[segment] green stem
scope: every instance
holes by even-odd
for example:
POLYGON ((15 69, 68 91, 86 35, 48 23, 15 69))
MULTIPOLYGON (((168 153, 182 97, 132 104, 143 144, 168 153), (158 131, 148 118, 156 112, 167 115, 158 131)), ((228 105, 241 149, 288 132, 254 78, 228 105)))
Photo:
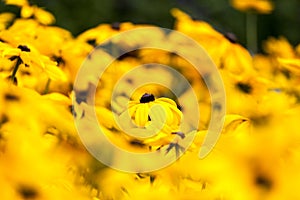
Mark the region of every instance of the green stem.
POLYGON ((11 78, 12 82, 14 82, 16 74, 19 68, 19 67, 23 62, 21 58, 19 57, 17 57, 17 60, 14 68, 12 73, 11 78))
POLYGON ((251 49, 253 53, 256 53, 257 51, 257 15, 254 13, 248 12, 250 13, 246 13, 246 33, 247 47, 250 51, 251 49))
POLYGON ((47 94, 49 92, 49 88, 51 81, 51 80, 52 79, 48 78, 45 88, 43 92, 43 94, 47 94))

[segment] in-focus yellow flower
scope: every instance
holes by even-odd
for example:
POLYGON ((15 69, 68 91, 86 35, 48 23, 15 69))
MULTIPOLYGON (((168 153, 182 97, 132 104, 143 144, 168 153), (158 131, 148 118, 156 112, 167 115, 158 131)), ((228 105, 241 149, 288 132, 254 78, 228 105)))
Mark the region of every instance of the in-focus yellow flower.
POLYGON ((231 0, 230 2, 233 7, 238 10, 243 11, 254 11, 263 14, 267 14, 271 13, 274 8, 274 7, 273 3, 269 0, 231 0))
POLYGON ((151 94, 145 93, 140 99, 139 101, 130 101, 128 107, 120 116, 119 120, 119 124, 126 129, 131 131, 131 134, 134 134, 137 138, 141 139, 140 143, 145 145, 149 145, 154 147, 153 149, 163 146, 170 143, 175 136, 183 138, 185 137, 184 133, 180 133, 180 126, 182 118, 182 112, 177 108, 177 104, 171 99, 163 97, 155 99, 155 97, 151 94), (134 128, 137 126, 142 129, 148 130, 147 132, 143 132, 139 129, 134 128), (126 119, 129 113, 130 119, 126 119), (135 126, 132 124, 131 119, 135 124, 135 126), (146 135, 149 133, 150 135, 146 135))
POLYGON ((164 97, 156 99, 155 98, 152 94, 145 93, 140 99, 139 101, 131 101, 128 108, 130 115, 137 125, 141 127, 145 127, 149 122, 154 119, 158 119, 160 123, 164 123, 167 125, 171 128, 170 131, 177 131, 179 124, 180 124, 182 115, 180 111, 177 107, 177 104, 172 100, 164 97), (151 111, 151 107, 157 104, 162 106, 164 108, 165 114, 159 112, 163 110, 156 109, 151 111), (164 122, 164 114, 166 118, 166 121, 164 122))

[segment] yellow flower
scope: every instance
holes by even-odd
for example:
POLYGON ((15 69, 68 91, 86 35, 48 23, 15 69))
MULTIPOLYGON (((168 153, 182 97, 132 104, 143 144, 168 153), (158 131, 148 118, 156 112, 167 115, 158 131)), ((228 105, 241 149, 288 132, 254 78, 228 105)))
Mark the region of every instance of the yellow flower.
POLYGON ((222 68, 230 72, 238 75, 243 74, 247 74, 249 75, 254 73, 253 64, 253 60, 250 54, 245 48, 240 45, 236 43, 231 43, 233 44, 228 45, 228 47, 221 57, 221 64, 220 68, 222 68))
POLYGON ((220 58, 226 50, 227 46, 226 40, 221 33, 217 32, 211 25, 203 21, 200 21, 194 20, 188 15, 180 10, 176 8, 175 8, 171 10, 171 14, 176 18, 175 27, 175 29, 185 34, 186 34, 194 39, 201 45, 202 45, 215 62, 217 66, 220 66, 220 58))
POLYGON ((117 23, 107 24, 101 24, 94 28, 92 28, 80 34, 77 38, 79 41, 88 43, 89 44, 95 47, 96 46, 103 42, 107 39, 116 34, 120 32, 132 29, 137 27, 137 26, 129 22, 119 23, 115 22, 117 23))
POLYGON ((290 72, 295 74, 299 76, 300 74, 300 59, 291 59, 279 58, 277 59, 280 65, 285 69, 289 70, 290 72))
POLYGON ((55 18, 54 17, 50 12, 46 11, 43 9, 36 6, 35 6, 26 5, 22 7, 21 12, 21 17, 26 18, 34 17, 38 22, 44 25, 54 24, 53 23, 55 22, 55 18))
POLYGON ((66 103, 66 98, 61 95, 50 95, 42 96, 30 89, 17 87, 0 80, 0 99, 1 105, 0 110, 0 149, 2 147, 2 139, 4 139, 3 151, 0 150, 0 182, 1 188, 3 179, 5 180, 5 188, 10 189, 0 194, 0 198, 11 199, 26 199, 30 198, 53 199, 58 199, 62 197, 69 199, 73 199, 76 197, 82 199, 87 199, 87 193, 83 193, 76 182, 79 175, 77 167, 82 161, 86 162, 88 157, 80 143, 76 133, 71 114, 66 103), (11 169, 15 173, 10 173, 11 169))
POLYGON ((130 131, 130 134, 135 136, 140 143, 144 145, 146 144, 154 147, 155 148, 169 144, 174 136, 185 137, 184 133, 180 133, 180 126, 182 118, 182 112, 177 108, 177 104, 173 100, 163 97, 155 99, 152 94, 145 93, 140 99, 139 101, 130 101, 127 109, 120 115, 119 120, 119 125, 126 130, 130 131), (142 129, 148 130, 152 132, 143 132, 135 128, 136 126, 142 129), (126 119, 129 113, 130 119, 126 119), (136 125, 132 125, 131 119, 136 125))
POLYGON ((30 46, 24 45, 20 45, 16 48, 15 48, 2 45, 0 47, 0 52, 2 57, 5 57, 12 61, 15 61, 16 63, 12 73, 12 78, 14 78, 20 65, 24 66, 25 67, 31 67, 35 68, 40 69, 48 75, 50 79, 55 80, 57 80, 66 81, 67 79, 64 73, 57 67, 57 63, 50 60, 50 58, 46 56, 39 54, 39 52, 34 48, 30 46))
POLYGON ((260 54, 256 54, 253 58, 253 66, 256 71, 260 74, 260 76, 264 77, 270 80, 273 80, 274 74, 275 74, 277 69, 279 69, 275 66, 274 65, 274 61, 273 63, 271 57, 264 55, 260 54))
POLYGON ((297 56, 300 57, 300 44, 298 44, 295 49, 297 56))
POLYGON ((153 95, 145 93, 140 99, 139 101, 131 101, 128 108, 129 112, 136 124, 137 125, 141 127, 145 127, 147 123, 151 121, 151 117, 154 119, 158 119, 160 123, 164 123, 164 117, 163 117, 165 114, 166 119, 165 123, 171 127, 174 127, 173 131, 177 130, 178 127, 181 121, 181 115, 182 115, 180 111, 177 107, 177 105, 173 100, 166 98, 162 97, 162 98, 155 99, 153 95), (150 111, 151 107, 158 104, 158 105, 162 105, 165 110, 166 114, 159 113, 161 110, 156 109, 156 110, 150 111), (157 114, 156 111, 158 112, 157 114))
POLYGON ((41 53, 46 55, 50 57, 56 56, 58 57, 63 49, 67 47, 69 42, 73 41, 72 34, 68 31, 62 28, 53 26, 46 26, 42 25, 35 20, 31 19, 16 19, 12 25, 8 29, 1 32, 0 36, 2 40, 14 46, 16 46, 23 43, 32 45, 41 53))
POLYGON ((202 45, 211 57, 216 65, 221 69, 225 69, 233 73, 241 74, 242 73, 252 73, 253 69, 252 62, 252 58, 249 52, 239 44, 237 42, 234 35, 229 33, 224 35, 217 31, 209 24, 203 21, 192 20, 190 16, 178 9, 172 9, 171 13, 176 19, 175 28, 179 31, 184 33, 196 40, 200 45, 202 45))
POLYGON ((27 43, 31 44, 34 43, 30 41, 33 41, 35 37, 36 39, 36 30, 38 29, 39 23, 32 19, 16 19, 14 22, 8 29, 1 32, 0 31, 0 36, 2 40, 14 46, 18 46, 21 43, 27 43))
POLYGON ((1 31, 5 29, 6 29, 7 25, 14 19, 15 15, 11 13, 1 13, 0 16, 0 31, 1 31))
POLYGON ((295 57, 295 53, 292 46, 291 45, 285 37, 280 37, 277 39, 273 37, 271 37, 266 41, 264 42, 263 47, 264 51, 270 55, 276 57, 287 58, 291 58, 295 57))
MULTIPOLYGON (((132 199, 232 199, 236 200, 269 199, 300 199, 297 191, 300 177, 300 136, 298 127, 300 115, 300 44, 294 49, 284 37, 271 38, 264 43, 265 55, 259 54, 252 57, 248 51, 236 42, 232 34, 222 34, 206 22, 194 20, 182 11, 173 8, 172 13, 176 19, 175 29, 191 37, 205 48, 219 69, 226 88, 227 115, 224 120, 224 126, 219 139, 209 155, 203 159, 199 159, 198 153, 205 139, 211 116, 211 98, 205 83, 189 63, 172 52, 149 49, 141 49, 121 56, 108 67, 98 83, 93 75, 88 78, 94 87, 83 85, 74 92, 77 98, 73 106, 70 84, 75 78, 81 63, 95 46, 117 33, 139 27, 129 22, 124 23, 102 24, 83 33, 75 39, 69 31, 60 28, 46 25, 54 22, 54 17, 46 11, 31 4, 26 0, 5 0, 6 4, 20 6, 22 19, 17 19, 7 28, 8 23, 12 22, 13 15, 9 13, 0 14, 0 186, 1 190, 0 199, 92 199, 96 200, 109 199, 127 200, 132 199), (165 153, 166 157, 180 154, 187 139, 195 133, 195 137, 191 145, 178 160, 171 165, 155 172, 131 174, 117 171, 105 166, 90 155, 80 141, 74 123, 74 118, 89 116, 89 111, 95 112, 102 130, 111 142, 122 149, 138 153, 165 153), (173 67, 186 77, 192 88, 177 88, 173 73, 152 66, 130 74, 135 67, 146 63, 159 63, 173 67), (198 120, 196 116, 186 114, 198 106, 201 113, 198 129, 185 133, 180 130, 185 128, 183 122, 193 122, 198 120), (96 89, 94 109, 89 104, 92 97, 82 98, 81 92, 90 92, 92 88, 96 89), (153 70, 156 74, 151 79, 154 83, 162 79, 164 84, 141 84, 153 70), (9 76, 14 81, 18 80, 18 87, 6 81, 9 76), (191 97, 195 91, 198 105, 192 106, 193 101, 191 97), (40 95, 46 86, 50 93, 40 95), (173 89, 180 90, 179 94, 172 93, 173 89), (177 102, 185 102, 181 107, 177 102)), ((231 0, 232 5, 236 8, 245 11, 263 13, 269 13, 274 8, 270 0, 231 0)), ((162 44, 172 44, 177 38, 171 34, 166 37, 159 30, 150 38, 162 44)), ((143 44, 144 36, 138 38, 122 40, 122 48, 143 44)), ((88 61, 92 66, 99 65, 111 57, 105 53, 99 53, 95 61, 88 61)), ((112 162, 125 163, 129 160, 117 155, 112 158, 112 162)), ((145 160, 145 164, 151 164, 152 160, 145 160)), ((185 49, 185 44, 176 47, 185 49)), ((198 52, 188 52, 193 56, 198 52)))
POLYGON ((28 5, 28 1, 26 0, 5 0, 5 3, 8 5, 12 5, 21 6, 19 7, 26 5, 28 5))
POLYGON ((55 19, 53 15, 49 12, 44 10, 45 9, 40 8, 35 5, 30 5, 28 1, 26 0, 5 0, 5 3, 8 5, 15 5, 21 7, 21 17, 24 18, 31 18, 31 17, 35 18, 38 22, 44 25, 46 25, 53 24, 55 21, 55 19))
POLYGON ((262 14, 267 14, 271 13, 274 8, 274 7, 273 3, 269 0, 231 0, 230 2, 233 7, 238 10, 243 11, 255 11, 262 14))
POLYGON ((155 85, 155 86, 152 84, 148 84, 150 85, 146 85, 135 90, 136 91, 132 94, 131 99, 134 100, 139 100, 142 95, 146 93, 149 93, 154 95, 155 96, 161 96, 162 94, 166 95, 168 90, 167 88, 161 85, 155 85))
MULTIPOLYGON (((83 42, 76 40, 71 39, 71 40, 59 40, 55 39, 58 38, 63 39, 59 36, 54 38, 57 42, 55 46, 58 47, 60 42, 64 43, 65 44, 58 49, 54 48, 56 49, 55 54, 51 56, 53 60, 58 60, 56 61, 60 63, 59 66, 62 66, 64 71, 69 77, 71 82, 73 83, 77 75, 78 70, 88 55, 93 49, 91 46, 83 42)), ((47 32, 46 29, 45 32, 47 32)), ((46 38, 46 36, 43 37, 46 38)))
POLYGON ((299 85, 299 59, 297 47, 294 49, 290 43, 283 37, 279 37, 278 39, 271 37, 264 44, 264 51, 269 55, 263 55, 255 56, 254 60, 255 62, 255 68, 259 71, 261 75, 267 78, 274 83, 274 87, 273 88, 279 91, 284 92, 299 99, 299 88, 296 87, 299 85), (269 68, 263 72, 260 68, 269 68), (259 62, 263 60, 263 63, 259 62))
MULTIPOLYGON (((39 52, 52 58, 56 61, 59 61, 59 57, 64 48, 67 48, 64 46, 69 46, 68 43, 73 41, 73 37, 71 33, 68 31, 62 28, 53 26, 48 26, 38 25, 35 29, 35 35, 38 36, 33 38, 28 41, 28 43, 29 43, 39 50, 39 52), (49 42, 44 42, 47 41, 49 42)), ((61 59, 59 64, 62 64, 63 60, 62 62, 61 59)))
MULTIPOLYGON (((221 71, 222 75, 223 81, 225 85, 226 94, 227 112, 231 114, 239 114, 249 118, 249 114, 254 112, 253 108, 257 107, 261 98, 263 97, 268 90, 270 83, 269 81, 261 77, 256 74, 245 74, 237 76, 226 71, 221 71)), ((257 112, 257 110, 254 111, 257 112)))

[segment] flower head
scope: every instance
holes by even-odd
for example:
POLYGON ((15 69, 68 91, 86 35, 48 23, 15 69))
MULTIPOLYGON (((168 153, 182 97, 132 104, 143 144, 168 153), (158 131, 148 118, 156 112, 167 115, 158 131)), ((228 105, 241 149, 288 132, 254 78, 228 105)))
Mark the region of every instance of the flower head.
POLYGON ((6 58, 12 61, 16 61, 18 65, 22 65, 25 67, 31 67, 35 68, 40 69, 48 75, 50 79, 55 80, 60 80, 65 81, 67 80, 65 74, 58 68, 56 63, 52 61, 49 57, 42 55, 34 48, 32 46, 24 45, 20 45, 16 48, 7 45, 1 44, 0 46, 0 50, 1 56, 6 58))
POLYGON ((238 10, 243 11, 254 11, 263 14, 267 14, 271 13, 274 8, 274 7, 273 3, 269 0, 231 0, 230 2, 233 7, 238 10))
POLYGON ((180 126, 182 118, 182 113, 178 108, 176 103, 171 99, 163 97, 156 99, 153 94, 145 93, 140 99, 139 101, 135 100, 129 102, 128 107, 120 116, 120 123, 122 123, 122 126, 134 133, 137 138, 143 138, 140 143, 157 147, 169 144, 174 136, 184 137, 184 135, 176 134, 180 132, 180 126), (135 129, 137 127, 148 131, 144 133, 135 129), (125 115, 126 117, 129 113, 130 119, 126 120, 125 115), (133 120, 134 124, 129 121, 133 120))
POLYGON ((131 101, 129 104, 129 108, 128 108, 130 115, 136 124, 137 125, 141 127, 145 127, 150 122, 153 120, 159 120, 158 123, 164 123, 164 119, 165 120, 166 128, 169 127, 168 128, 171 132, 173 131, 177 131, 179 127, 181 121, 182 115, 180 111, 177 107, 177 105, 173 100, 166 98, 162 97, 157 99, 156 100, 152 94, 145 93, 140 99, 137 103, 137 101, 131 101), (159 105, 162 107, 158 108, 154 108, 152 109, 150 108, 155 105, 159 105), (162 113, 162 111, 167 113, 162 113), (163 118, 165 117, 166 119, 163 118))
POLYGON ((44 25, 47 25, 52 24, 55 22, 55 18, 54 17, 50 12, 46 11, 45 10, 34 5, 30 5, 28 1, 26 0, 5 0, 5 3, 8 5, 13 5, 21 7, 21 17, 24 18, 31 18, 31 17, 35 19, 40 23, 44 25))

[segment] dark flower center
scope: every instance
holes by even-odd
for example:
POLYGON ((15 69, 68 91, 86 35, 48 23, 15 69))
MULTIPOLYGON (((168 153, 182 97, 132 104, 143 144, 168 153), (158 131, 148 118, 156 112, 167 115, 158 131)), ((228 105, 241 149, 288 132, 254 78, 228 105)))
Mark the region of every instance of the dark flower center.
POLYGON ((91 45, 95 47, 97 46, 97 42, 96 39, 88 39, 86 42, 91 45))
POLYGON ((21 51, 30 52, 30 49, 25 45, 20 45, 16 48, 19 48, 21 51))
POLYGON ((272 185, 272 181, 268 178, 262 175, 257 175, 259 176, 256 176, 255 180, 255 184, 258 186, 267 190, 270 190, 271 189, 273 184, 272 185))
POLYGON ((60 56, 58 56, 54 55, 53 57, 52 55, 52 59, 57 62, 58 66, 63 65, 65 65, 65 63, 64 59, 60 56))
MULTIPOLYGON (((3 113, 1 117, 0 115, 0 129, 2 125, 3 124, 9 121, 8 117, 5 115, 3 113)), ((0 141, 2 137, 1 136, 3 135, 0 135, 0 141)))
POLYGON ((38 193, 38 191, 33 188, 29 186, 21 186, 18 190, 19 194, 24 198, 22 199, 34 199, 39 196, 38 193))
POLYGON ((18 101, 20 98, 17 96, 13 94, 8 93, 6 94, 5 94, 4 98, 9 101, 18 101))
POLYGON ((246 83, 238 82, 236 85, 238 89, 245 93, 250 94, 251 93, 253 88, 252 87, 252 86, 246 83))
POLYGON ((155 98, 153 94, 151 94, 145 93, 140 99, 140 103, 147 103, 155 100, 155 98))
POLYGON ((135 51, 131 51, 121 55, 116 59, 118 60, 123 60, 127 58, 138 58, 139 56, 139 50, 133 50, 135 51))
POLYGON ((145 145, 142 141, 138 140, 134 140, 136 139, 130 141, 131 146, 132 145, 138 147, 144 147, 145 145))

